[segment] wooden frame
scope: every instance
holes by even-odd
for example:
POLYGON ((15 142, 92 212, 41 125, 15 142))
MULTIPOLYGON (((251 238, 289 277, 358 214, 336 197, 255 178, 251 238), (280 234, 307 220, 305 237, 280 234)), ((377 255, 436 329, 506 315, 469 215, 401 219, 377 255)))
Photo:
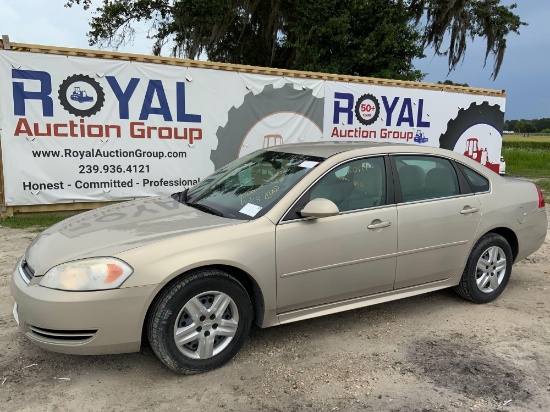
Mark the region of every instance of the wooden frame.
MULTIPOLYGON (((20 43, 9 43, 9 48, 6 50, 82 57, 111 59, 178 66, 231 71, 257 74, 325 80, 399 87, 444 91, 488 96, 505 97, 505 90, 497 90, 419 82, 386 79, 302 71, 232 64, 195 60, 115 52, 39 45, 20 43)), ((0 50, 5 45, 0 40, 0 50)))
MULTIPOLYGON (((3 166, 2 155, 1 138, 0 141, 0 216, 4 216, 4 213, 7 211, 5 206, 5 198, 4 183, 3 166)), ((0 136, 1 134, 1 127, 0 129, 0 136)))

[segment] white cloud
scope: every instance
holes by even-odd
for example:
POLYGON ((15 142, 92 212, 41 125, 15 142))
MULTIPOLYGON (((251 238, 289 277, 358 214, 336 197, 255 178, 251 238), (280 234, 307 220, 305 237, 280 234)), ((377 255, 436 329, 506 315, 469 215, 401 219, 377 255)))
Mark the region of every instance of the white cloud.
MULTIPOLYGON (((0 34, 9 34, 11 42, 38 44, 65 47, 90 48, 86 34, 90 30, 89 23, 93 15, 91 10, 85 11, 81 6, 75 5, 71 8, 64 7, 66 0, 0 0, 0 34)), ((136 39, 131 44, 121 47, 120 51, 149 54, 153 41, 146 39, 146 28, 137 26, 136 31, 136 39)))

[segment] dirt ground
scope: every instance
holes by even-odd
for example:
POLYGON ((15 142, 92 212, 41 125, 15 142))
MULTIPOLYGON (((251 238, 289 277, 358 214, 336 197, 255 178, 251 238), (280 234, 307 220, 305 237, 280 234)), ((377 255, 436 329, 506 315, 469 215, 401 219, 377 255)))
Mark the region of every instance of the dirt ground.
POLYGON ((19 333, 12 317, 13 302, 9 290, 9 278, 14 265, 36 233, 30 230, 0 228, 0 409, 5 411, 134 410, 211 411, 550 411, 550 236, 538 252, 516 265, 506 291, 497 301, 487 305, 477 305, 464 301, 448 290, 264 330, 254 328, 242 351, 225 367, 206 374, 191 376, 178 376, 161 365, 148 346, 134 354, 88 357, 57 354, 40 349, 19 333))

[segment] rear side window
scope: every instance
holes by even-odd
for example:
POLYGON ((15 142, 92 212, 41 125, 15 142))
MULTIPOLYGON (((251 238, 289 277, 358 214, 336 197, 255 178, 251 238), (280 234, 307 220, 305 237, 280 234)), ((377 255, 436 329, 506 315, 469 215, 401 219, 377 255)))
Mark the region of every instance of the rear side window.
POLYGON ((474 193, 485 192, 489 191, 490 186, 489 185, 489 181, 483 176, 477 172, 461 164, 457 164, 465 176, 471 188, 474 193))
POLYGON ((394 157, 398 172, 403 200, 403 202, 417 201, 455 196, 460 194, 458 178, 454 168, 449 160, 441 158, 429 156, 404 155, 394 157))

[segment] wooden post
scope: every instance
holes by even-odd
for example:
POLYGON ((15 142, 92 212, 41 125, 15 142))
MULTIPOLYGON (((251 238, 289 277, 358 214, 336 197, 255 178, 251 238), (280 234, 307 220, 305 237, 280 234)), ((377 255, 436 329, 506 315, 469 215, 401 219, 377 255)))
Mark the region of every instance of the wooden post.
POLYGON ((8 215, 8 211, 5 202, 4 178, 4 174, 2 158, 1 134, 2 133, 1 124, 0 127, 0 217, 5 217, 5 215, 8 215))

